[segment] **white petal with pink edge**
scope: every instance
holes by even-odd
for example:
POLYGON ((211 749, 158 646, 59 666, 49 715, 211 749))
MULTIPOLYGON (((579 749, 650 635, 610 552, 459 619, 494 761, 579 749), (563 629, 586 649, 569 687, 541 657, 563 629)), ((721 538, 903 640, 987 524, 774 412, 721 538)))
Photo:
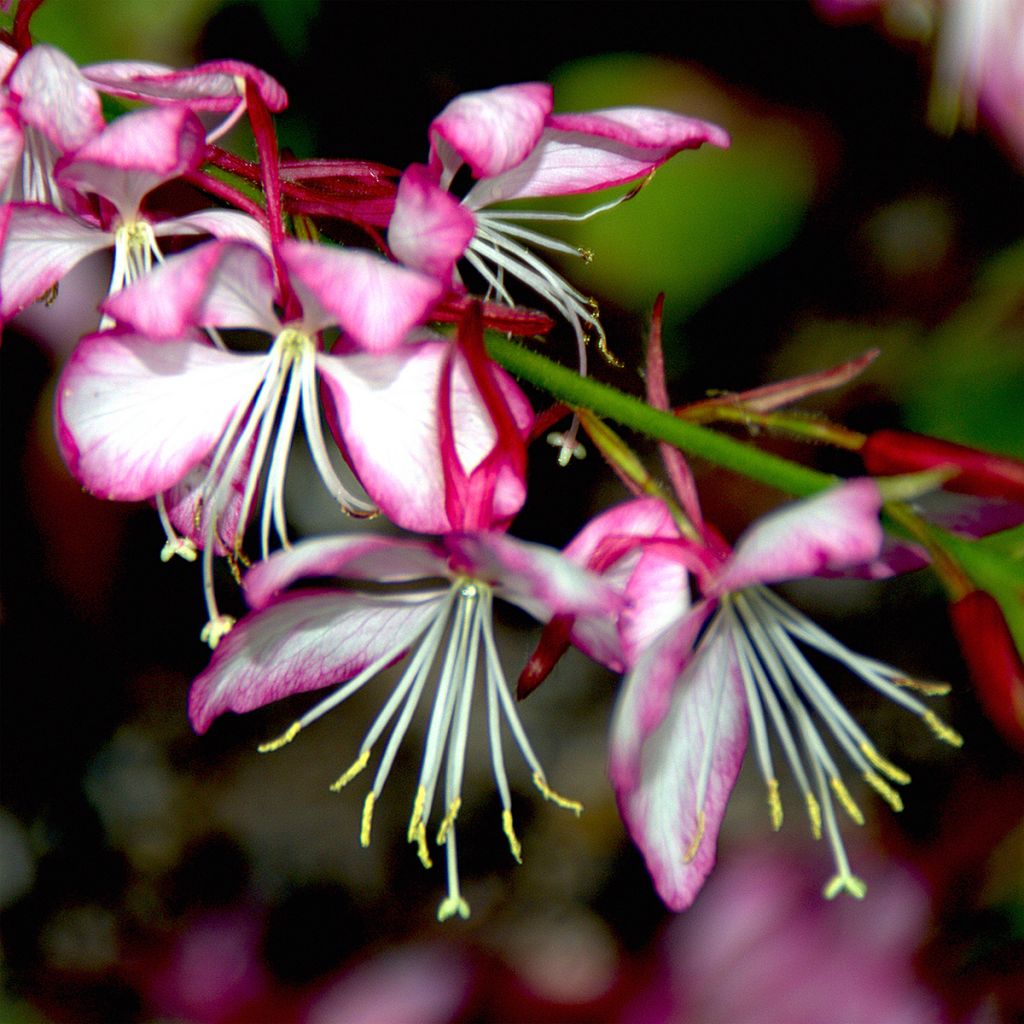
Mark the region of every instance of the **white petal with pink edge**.
POLYGON ((731 144, 728 133, 715 124, 662 109, 635 106, 614 108, 580 113, 554 114, 548 119, 547 127, 553 130, 590 136, 595 139, 604 139, 632 149, 648 150, 652 158, 662 162, 683 149, 694 148, 706 143, 725 149, 731 144))
POLYGON ((184 107, 168 107, 133 112, 118 118, 71 156, 58 162, 54 176, 60 184, 83 193, 95 193, 111 201, 124 219, 135 218, 144 196, 159 185, 197 167, 205 154, 205 131, 195 114, 184 107))
POLYGON ((634 181, 645 176, 680 150, 695 147, 706 141, 721 145, 715 136, 695 130, 684 144, 639 147, 612 138, 571 131, 562 131, 547 127, 533 152, 523 162, 498 176, 478 182, 466 196, 465 203, 473 209, 479 209, 505 200, 592 192, 634 181))
POLYGON ((128 501, 151 497, 173 486, 215 447, 237 406, 251 397, 263 376, 265 357, 226 353, 197 341, 152 341, 136 335, 99 334, 82 340, 59 381, 57 405, 58 438, 68 467, 89 491, 101 497, 128 501))
POLYGON ((269 258, 271 254, 271 245, 269 235, 265 227, 247 214, 232 210, 202 210, 179 218, 172 218, 153 225, 157 237, 179 235, 207 234, 222 240, 248 243, 257 247, 269 258))
POLYGON ((615 591, 598 576, 574 564, 560 552, 546 546, 519 540, 500 533, 457 533, 444 537, 444 544, 452 557, 452 569, 493 584, 501 598, 522 608, 542 622, 556 614, 616 616, 621 602, 615 591))
POLYGON ((883 533, 879 520, 881 497, 877 486, 871 479, 858 479, 841 485, 808 499, 787 505, 758 521, 740 539, 731 558, 707 592, 720 594, 757 583, 772 583, 845 570, 873 561, 882 551, 883 533))
POLYGON ((242 620, 221 640, 207 669, 194 681, 189 697, 189 717, 197 732, 204 733, 216 717, 227 711, 245 713, 282 698, 343 682, 382 659, 390 660, 411 644, 436 615, 444 592, 398 601, 382 596, 330 591, 291 594, 275 604, 242 620))
POLYGON ((388 243, 395 257, 403 263, 433 276, 446 285, 451 284, 455 264, 465 251, 474 234, 476 225, 473 214, 448 192, 442 189, 428 169, 414 164, 404 173, 400 182, 388 231, 388 243))
POLYGON ((256 85, 264 102, 272 112, 278 112, 287 106, 287 94, 281 85, 268 74, 247 63, 231 60, 209 62, 185 69, 177 69, 154 63, 138 61, 118 61, 89 65, 82 68, 82 73, 90 82, 109 94, 143 102, 184 104, 196 110, 228 111, 242 102, 245 81, 249 81, 256 85))
POLYGON ((102 306, 104 312, 150 338, 179 338, 196 327, 245 327, 261 329, 274 336, 281 328, 273 309, 274 281, 272 266, 259 250, 246 245, 214 241, 200 245, 171 258, 130 286, 109 297, 102 306))
POLYGON ((247 603, 253 608, 265 607, 288 586, 304 577, 337 577, 378 582, 406 582, 419 579, 444 578, 447 574, 447 560, 440 549, 424 541, 354 534, 310 539, 278 552, 258 563, 246 573, 243 584, 247 603))
MULTIPOLYGON (((317 365, 333 401, 347 454, 363 486, 388 518, 401 527, 423 533, 444 533, 451 529, 445 509, 445 481, 439 442, 439 382, 449 350, 449 342, 424 342, 387 353, 346 357, 317 356, 317 365)), ((463 358, 456 354, 453 377, 452 402, 456 452, 465 470, 471 473, 494 447, 496 432, 463 358)), ((495 489, 494 512, 496 519, 512 518, 525 500, 525 481, 507 472, 500 475, 495 489)), ((500 367, 492 369, 518 426, 528 429, 533 414, 525 395, 500 367)))
POLYGON ((401 344, 411 329, 422 322, 445 289, 439 281, 367 252, 287 240, 280 249, 303 307, 303 322, 308 330, 314 331, 336 323, 363 349, 373 352, 385 352, 401 344))
POLYGON ((432 149, 441 142, 450 149, 451 154, 439 153, 446 171, 452 172, 452 153, 468 165, 476 178, 489 177, 500 173, 522 161, 536 144, 552 106, 552 87, 546 83, 532 82, 498 87, 490 90, 462 94, 450 102, 432 123, 430 130, 432 149))
MULTIPOLYGON (((611 774, 621 811, 631 836, 641 851, 660 896, 672 910, 683 910, 692 903, 714 864, 718 834, 729 797, 741 765, 746 746, 748 726, 742 680, 732 643, 726 633, 703 643, 673 691, 671 705, 659 728, 644 741, 639 757, 639 775, 623 774, 617 767, 616 745, 620 742, 622 705, 629 697, 623 693, 613 726, 611 774)), ((660 653, 653 648, 625 682, 627 687, 646 685, 644 677, 660 653)))
POLYGON ((0 318, 7 319, 40 297, 70 270, 89 255, 112 245, 113 239, 110 234, 42 204, 11 204, 6 209, 6 225, 0 225, 3 235, 0 251, 0 318))
POLYGON ((18 110, 19 117, 44 135, 63 153, 80 147, 105 127, 99 96, 84 78, 76 64, 63 52, 45 44, 38 44, 31 47, 21 58, 8 80, 8 86, 20 99, 18 110))

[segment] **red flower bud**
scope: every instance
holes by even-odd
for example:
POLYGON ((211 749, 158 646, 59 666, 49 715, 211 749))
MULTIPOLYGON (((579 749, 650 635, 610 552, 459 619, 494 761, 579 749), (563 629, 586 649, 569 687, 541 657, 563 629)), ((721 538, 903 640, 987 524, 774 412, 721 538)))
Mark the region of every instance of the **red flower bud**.
POLYGON ((1008 742, 1024 751, 1024 666, 997 601, 985 591, 973 590, 950 606, 952 623, 984 710, 1008 742))
POLYGON ((554 667, 570 646, 569 638, 574 620, 571 615, 556 615, 546 625, 536 648, 519 676, 516 689, 517 700, 523 700, 546 679, 554 667))
POLYGON ((1003 498, 1024 504, 1024 462, 1008 456, 997 455, 939 439, 896 430, 882 430, 869 435, 860 451, 865 467, 873 475, 888 475, 948 467, 958 469, 958 474, 943 485, 949 490, 981 496, 1003 498))

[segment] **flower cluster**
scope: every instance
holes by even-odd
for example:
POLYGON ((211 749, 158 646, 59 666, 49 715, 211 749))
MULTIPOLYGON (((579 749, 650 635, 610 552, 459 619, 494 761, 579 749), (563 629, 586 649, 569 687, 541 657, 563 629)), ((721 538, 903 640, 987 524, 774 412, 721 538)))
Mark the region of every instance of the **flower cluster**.
MULTIPOLYGON (((113 249, 113 272, 92 333, 78 340, 56 389, 56 430, 68 469, 97 498, 153 503, 165 534, 163 556, 200 560, 212 659, 192 687, 188 713, 200 734, 223 712, 244 713, 297 693, 337 686, 263 750, 277 749, 398 661, 403 667, 336 790, 374 765, 359 838, 369 844, 374 811, 418 707, 431 708, 407 836, 426 868, 443 846, 448 880, 438 918, 470 914, 459 880, 456 838, 473 704, 481 687, 501 824, 514 860, 521 858, 503 746, 509 733, 543 798, 578 814, 582 806, 553 789, 525 732, 499 651, 492 619, 494 598, 511 602, 547 626, 520 684, 520 696, 539 683, 569 642, 624 678, 611 729, 610 771, 623 817, 665 901, 678 910, 692 902, 714 862, 716 836, 750 733, 775 829, 783 817, 774 756, 781 750, 803 798, 813 835, 827 837, 837 870, 825 894, 865 892, 847 860, 835 808, 864 821, 833 756, 837 751, 896 810, 907 778, 837 701, 804 652, 808 648, 833 659, 956 746, 960 738, 913 694, 941 691, 844 647, 767 588, 797 577, 889 572, 897 560, 879 522, 884 490, 869 477, 842 483, 805 470, 799 501, 752 526, 732 551, 702 515, 696 485, 678 446, 662 444, 670 490, 651 481, 584 400, 544 417, 493 354, 496 333, 529 337, 566 323, 578 346, 578 382, 587 383, 587 344, 606 345, 598 309, 544 254, 589 256, 547 233, 546 224, 594 216, 631 197, 660 165, 687 149, 730 144, 723 128, 675 112, 637 107, 557 114, 550 85, 530 81, 455 97, 428 126, 426 161, 397 174, 365 160, 288 160, 279 155, 271 117, 288 103, 283 87, 253 66, 222 60, 181 71, 136 61, 79 67, 58 50, 30 42, 22 24, 3 56, 0 167, 0 315, 4 322, 55 290, 70 268, 96 252, 113 249), (560 415, 573 414, 560 461, 576 450, 577 415, 635 497, 591 520, 563 553, 507 535, 527 497, 527 443, 560 415), (338 535, 291 542, 285 488, 289 458, 300 422, 317 474, 340 512, 338 535), (226 558, 251 610, 239 623, 219 609, 214 566, 226 558), (243 117, 250 123, 260 160, 250 164, 216 144, 243 117), (344 532, 345 517, 379 517, 420 537, 344 532), (520 203, 582 193, 603 195, 583 214, 520 203), (107 123, 100 112, 104 96, 134 107, 107 123), (251 567, 244 543, 255 532, 259 558, 251 567)), ((656 329, 648 367, 648 413, 677 423, 669 408, 656 329)), ((783 388, 787 401, 837 383, 828 374, 783 388)), ((748 411, 781 405, 776 397, 749 396, 748 411)), ((901 549, 920 564, 929 548, 901 549)))

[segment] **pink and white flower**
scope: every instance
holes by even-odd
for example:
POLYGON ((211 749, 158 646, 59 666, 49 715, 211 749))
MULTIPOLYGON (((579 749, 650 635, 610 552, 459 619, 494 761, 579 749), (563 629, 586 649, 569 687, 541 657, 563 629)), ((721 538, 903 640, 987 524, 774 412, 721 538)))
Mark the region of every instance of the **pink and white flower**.
POLYGON ((64 209, 60 188, 54 179, 54 165, 62 156, 79 148, 105 128, 99 96, 71 59, 56 48, 40 44, 32 47, 21 57, 10 47, 0 43, 0 74, 4 79, 0 99, 0 195, 3 201, 21 201, 42 203, 64 209))
POLYGON ((572 247, 521 223, 583 220, 621 202, 621 196, 580 215, 547 210, 495 210, 491 207, 507 201, 595 192, 643 179, 679 151, 707 144, 728 146, 728 133, 714 125, 667 111, 640 107, 626 107, 576 114, 552 114, 552 87, 535 81, 462 95, 453 100, 431 124, 429 165, 409 167, 401 180, 387 240, 396 258, 452 283, 456 262, 462 258, 482 276, 490 293, 511 306, 515 303, 505 284, 506 275, 520 281, 549 302, 574 327, 582 350, 584 336, 592 330, 603 345, 604 334, 592 300, 577 290, 533 252, 534 248, 590 258, 572 247), (461 201, 449 192, 461 167, 467 166, 475 181, 461 201))
POLYGON ((438 908, 438 919, 470 914, 459 886, 455 826, 462 802, 462 782, 472 706, 480 674, 487 701, 487 726, 494 777, 502 808, 502 827, 517 862, 522 850, 514 829, 501 733, 505 721, 543 797, 578 814, 583 808, 553 792, 525 733, 501 665, 492 624, 493 598, 508 600, 544 622, 556 614, 615 617, 621 601, 611 586, 551 549, 490 532, 451 533, 436 543, 351 535, 307 541, 272 556, 246 573, 243 591, 252 610, 219 645, 208 668, 195 681, 190 696, 190 718, 200 734, 224 711, 249 712, 281 698, 341 682, 342 686, 296 721, 280 738, 259 748, 269 752, 289 742, 303 729, 348 698, 407 652, 415 649, 397 683, 368 730, 355 761, 330 787, 337 792, 365 769, 379 740, 390 729, 363 811, 360 841, 368 846, 373 813, 412 718, 432 678, 436 685, 408 835, 425 867, 432 866, 427 830, 444 766, 443 804, 435 842, 445 847, 448 894, 438 908), (301 578, 341 579, 340 589, 284 590, 301 578), (374 589, 359 589, 360 583, 375 583, 374 589))
MULTIPOLYGON (((931 694, 945 692, 945 687, 913 681, 892 667, 849 650, 767 588, 766 584, 842 571, 875 559, 881 552, 880 495, 874 482, 860 479, 778 511, 749 529, 731 554, 724 556, 687 540, 650 540, 627 583, 629 602, 621 633, 630 668, 615 710, 611 738, 610 772, 623 817, 667 905, 679 911, 692 903, 714 863, 717 834, 752 731, 756 757, 766 785, 773 829, 782 826, 782 808, 769 733, 771 725, 804 798, 813 836, 827 835, 837 871, 823 891, 829 899, 842 890, 860 898, 866 889, 850 868, 836 820, 833 795, 852 819, 861 824, 864 818, 843 782, 829 746, 838 747, 872 787, 898 811, 903 805, 894 785, 909 782, 909 776, 887 760, 833 695, 799 647, 808 647, 839 662, 866 683, 921 718, 939 738, 958 746, 961 738, 907 690, 931 694), (703 598, 691 606, 684 594, 665 586, 667 562, 694 574, 703 598), (661 623, 656 636, 637 639, 636 624, 661 623)), ((622 534, 622 523, 608 532, 622 534)))
POLYGON ((195 115, 183 105, 135 112, 119 118, 55 165, 54 178, 74 216, 41 203, 14 203, 4 207, 0 233, 0 317, 5 321, 52 288, 72 268, 88 256, 113 246, 115 260, 109 289, 112 294, 149 272, 163 257, 156 238, 166 236, 211 235, 242 240, 267 248, 269 244, 266 229, 247 215, 231 210, 207 210, 176 218, 165 219, 142 212, 143 200, 156 188, 198 167, 205 157, 205 130, 195 115))
MULTIPOLYGON (((384 391, 399 384, 398 370, 381 357, 331 356, 322 352, 321 332, 330 325, 343 327, 345 343, 378 352, 398 345, 441 294, 438 282, 369 254, 287 240, 279 254, 300 307, 295 317, 284 320, 275 311, 274 265, 257 248, 234 243, 210 242, 167 261, 163 267, 107 301, 103 310, 122 327, 83 339, 62 375, 57 404, 57 421, 62 450, 73 473, 97 496, 121 500, 158 499, 177 488, 173 503, 198 509, 185 543, 176 534, 171 517, 161 507, 170 550, 187 555, 203 547, 211 618, 213 643, 230 623, 217 613, 209 569, 227 523, 233 524, 232 550, 236 553, 261 488, 265 490, 261 523, 262 551, 268 553, 271 528, 287 543, 283 485, 293 437, 300 413, 313 459, 327 490, 353 515, 373 514, 377 507, 345 486, 332 467, 322 425, 316 380, 323 379, 336 401, 353 450, 361 453, 360 425, 372 430, 384 412, 377 402, 362 403, 357 389, 384 391), (266 353, 229 352, 220 340, 216 328, 246 328, 265 332, 272 339, 266 353), (203 328, 212 332, 213 345, 200 332, 203 328)), ((405 359, 439 362, 447 343, 435 342, 405 359)), ((378 466, 389 454, 356 459, 360 468, 378 466)), ((410 445, 411 437, 394 432, 402 417, 388 425, 398 444, 410 445)))

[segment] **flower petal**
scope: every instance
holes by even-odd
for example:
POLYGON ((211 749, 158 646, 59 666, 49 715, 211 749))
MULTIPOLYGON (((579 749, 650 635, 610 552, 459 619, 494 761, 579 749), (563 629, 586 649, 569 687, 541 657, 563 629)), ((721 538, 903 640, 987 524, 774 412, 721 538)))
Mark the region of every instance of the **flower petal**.
POLYGON ((475 232, 475 219, 471 211, 438 185, 429 170, 421 165, 412 165, 403 175, 399 185, 393 214, 388 229, 388 244, 396 258, 405 264, 431 275, 447 286, 451 284, 455 264, 465 251, 475 232))
MULTIPOLYGON (((717 836, 745 751, 748 727, 742 680, 733 645, 728 635, 702 645, 675 686, 670 707, 659 728, 644 739, 639 755, 639 774, 620 765, 625 716, 632 718, 627 707, 633 700, 630 690, 650 686, 652 670, 670 653, 662 647, 653 647, 629 677, 613 720, 611 773, 622 816, 635 843, 639 846, 660 896, 672 910, 683 910, 692 903, 714 865, 717 836), (709 753, 712 760, 702 806, 696 804, 703 761, 709 753)), ((674 647, 677 638, 668 634, 664 646, 674 647)), ((631 749, 629 761, 637 760, 631 749)))
MULTIPOLYGON (((361 354, 345 357, 318 355, 317 364, 333 404, 344 447, 361 483, 385 515, 399 526, 422 533, 444 533, 452 529, 445 507, 445 478, 441 460, 438 411, 439 377, 444 369, 450 343, 429 341, 377 355, 361 354)), ((463 356, 456 353, 452 397, 456 453, 467 473, 472 472, 492 449, 497 434, 475 387, 463 356)), ((511 519, 525 501, 525 482, 509 473, 500 474, 495 489, 494 514, 499 519, 511 519)), ((533 416, 527 398, 507 374, 496 366, 492 370, 519 426, 528 428, 533 416)))
POLYGON ((135 219, 144 196, 159 185, 197 167, 205 154, 205 130, 195 115, 184 106, 135 111, 118 118, 71 156, 59 161, 55 169, 55 178, 62 185, 84 193, 91 192, 109 199, 125 220, 135 219))
POLYGON ((452 557, 452 570, 493 582, 502 598, 523 608, 540 621, 546 621, 555 614, 615 616, 622 602, 613 588, 596 575, 574 564, 560 552, 544 545, 522 541, 501 533, 467 532, 446 535, 443 542, 452 557))
POLYGON ((462 94, 450 102, 431 124, 432 166, 437 171, 438 155, 448 171, 453 162, 448 154, 437 154, 437 150, 446 147, 469 166, 475 177, 484 178, 498 174, 520 163, 536 145, 553 102, 552 89, 547 83, 533 82, 498 87, 490 90, 462 94))
POLYGON ((289 595, 269 607, 244 618, 220 642, 207 669, 193 683, 189 697, 189 717, 197 733, 204 733, 216 717, 227 711, 243 713, 291 695, 313 690, 346 680, 405 643, 411 643, 435 614, 442 594, 420 602, 394 601, 382 596, 329 591, 318 591, 289 595))
POLYGON ((111 234, 40 204, 9 204, 0 210, 0 319, 6 320, 40 297, 77 264, 93 253, 109 247, 113 240, 111 234))
POLYGON ((257 249, 242 244, 214 241, 200 245, 169 259, 133 284, 109 297, 101 306, 104 312, 150 338, 159 339, 180 338, 196 327, 258 328, 276 336, 281 327, 273 309, 274 275, 270 261, 257 249))
POLYGON ((269 558, 258 563, 246 573, 243 584, 246 601, 254 610, 265 607, 288 586, 304 577, 327 577, 336 576, 347 579, 395 583, 421 579, 442 578, 447 575, 447 562, 443 551, 424 541, 400 539, 362 534, 352 534, 306 540, 286 550, 276 552, 269 558))
POLYGON ((385 352, 402 343, 410 330, 421 322, 446 289, 438 280, 366 252, 285 240, 280 248, 304 311, 304 321, 308 329, 316 330, 335 322, 363 349, 373 352, 385 352))
POLYGON ((146 499, 174 486, 210 452, 222 434, 238 404, 249 400, 264 372, 264 357, 226 353, 202 343, 184 340, 153 342, 139 336, 107 333, 86 337, 80 343, 60 378, 56 412, 59 444, 71 472, 93 493, 100 497, 122 500, 146 499))
POLYGON ((17 114, 23 122, 32 126, 50 140, 61 153, 79 148, 105 128, 99 96, 87 82, 75 63, 59 49, 43 44, 35 44, 20 58, 8 81, 9 88, 20 98, 17 114))
POLYGON ((211 209, 198 211, 182 217, 169 219, 153 225, 154 232, 158 237, 180 235, 208 234, 218 239, 248 243, 258 248, 270 259, 271 245, 268 231, 263 225, 247 214, 233 210, 211 209))
POLYGON ((245 485, 251 466, 255 438, 246 457, 241 463, 231 482, 231 489, 225 502, 216 509, 203 497, 209 497, 203 486, 211 465, 211 456, 203 459, 162 495, 168 519, 178 534, 190 540, 201 551, 212 528, 214 553, 219 556, 228 556, 234 552, 236 539, 242 536, 247 525, 240 522, 243 508, 245 485))
POLYGON ((250 64, 233 60, 218 60, 179 70, 155 63, 136 61, 117 61, 90 65, 82 68, 82 73, 88 80, 108 94, 155 104, 167 103, 184 104, 195 110, 229 111, 244 99, 244 81, 253 82, 270 112, 279 112, 287 106, 287 95, 283 87, 269 75, 250 64))
POLYGON ((723 148, 729 144, 728 135, 721 129, 709 123, 663 111, 644 108, 620 108, 586 114, 553 116, 536 147, 524 161, 499 176, 478 182, 465 197, 465 203, 474 210, 510 199, 592 192, 633 181, 646 175, 683 149, 696 148, 706 142, 723 148))
MULTIPOLYGON (((665 503, 655 498, 641 498, 616 505, 592 519, 565 548, 565 555, 577 563, 600 573, 605 580, 619 592, 625 595, 631 578, 638 568, 645 542, 656 539, 675 540, 680 534, 665 503)), ((652 562, 644 571, 637 589, 632 590, 631 600, 641 602, 634 611, 628 603, 618 621, 602 616, 576 618, 571 633, 571 642, 593 659, 615 671, 623 671, 628 663, 619 628, 621 623, 637 623, 642 617, 648 620, 649 630, 632 631, 647 638, 686 611, 688 594, 685 569, 677 565, 664 567, 672 579, 647 592, 646 585, 654 583, 652 562), (651 615, 652 609, 642 599, 645 593, 665 595, 664 615, 651 615)))
POLYGON ((845 570, 874 560, 882 552, 883 532, 878 518, 881 505, 881 496, 873 480, 859 478, 808 499, 787 505, 758 521, 740 538, 732 557, 708 589, 708 593, 723 594, 756 583, 771 583, 845 570))

